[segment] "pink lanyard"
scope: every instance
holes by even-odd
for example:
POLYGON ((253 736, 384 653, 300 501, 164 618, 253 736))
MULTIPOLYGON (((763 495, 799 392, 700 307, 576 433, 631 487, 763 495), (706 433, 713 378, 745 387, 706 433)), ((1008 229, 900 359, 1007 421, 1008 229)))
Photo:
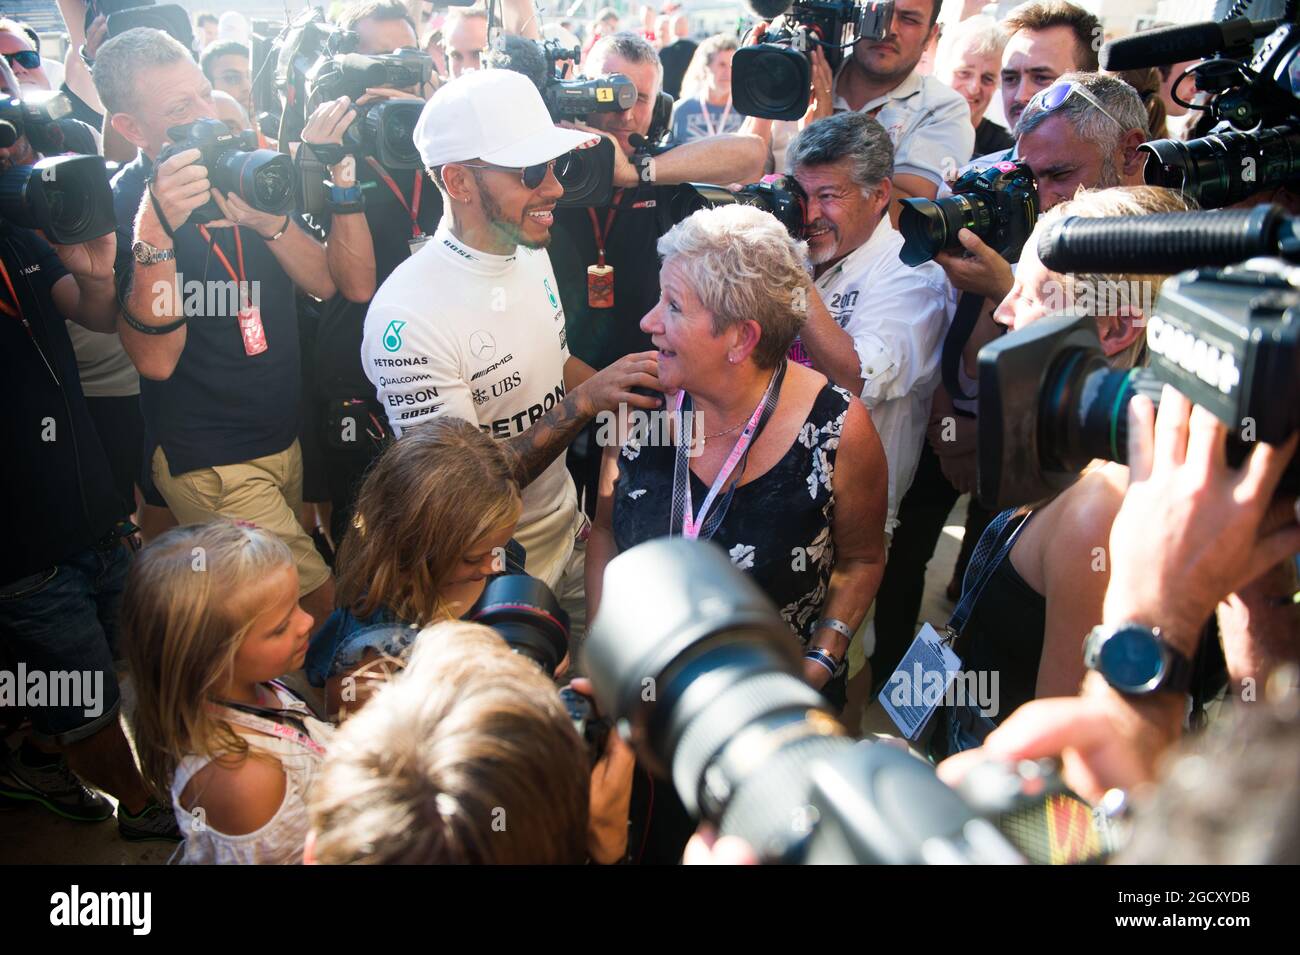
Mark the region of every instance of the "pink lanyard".
POLYGON ((733 103, 729 97, 720 119, 718 128, 715 132, 709 111, 709 107, 707 97, 701 96, 700 101, 702 114, 709 136, 715 136, 725 131, 725 126, 733 103))
MULTIPOLYGON (((682 537, 693 540, 697 539, 711 507, 737 465, 744 456, 753 439, 778 378, 775 372, 772 379, 714 481, 702 505, 697 518, 693 514, 693 504, 688 465, 684 485, 685 502, 682 524, 682 537)), ((675 408, 678 427, 678 441, 685 441, 685 432, 681 408, 685 395, 685 390, 678 392, 675 408)), ((694 426, 694 415, 692 415, 691 430, 694 426)))
MULTIPOLYGON (((315 754, 323 757, 327 750, 309 736, 285 724, 218 704, 210 703, 208 708, 218 713, 227 721, 275 737, 297 744, 315 754)), ((295 717, 302 719, 306 716, 294 713, 295 717)))

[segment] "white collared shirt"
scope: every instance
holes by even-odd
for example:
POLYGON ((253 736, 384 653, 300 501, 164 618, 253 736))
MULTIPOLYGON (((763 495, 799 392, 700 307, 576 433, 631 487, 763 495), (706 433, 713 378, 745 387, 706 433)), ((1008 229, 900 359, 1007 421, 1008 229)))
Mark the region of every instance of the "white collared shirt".
POLYGON ((831 316, 853 339, 864 384, 861 397, 871 414, 885 450, 889 473, 889 500, 885 531, 892 534, 900 501, 911 484, 925 437, 933 392, 939 383, 942 343, 955 310, 956 296, 942 268, 931 260, 913 269, 898 258, 904 240, 885 215, 867 241, 819 277, 816 286, 831 316))
MULTIPOLYGON (((975 134, 967 101, 952 89, 931 76, 923 76, 914 71, 892 91, 864 103, 861 112, 874 113, 895 146, 894 173, 920 176, 938 186, 969 160, 974 148, 975 134)), ((847 102, 836 92, 834 102, 835 112, 852 111, 847 102)))

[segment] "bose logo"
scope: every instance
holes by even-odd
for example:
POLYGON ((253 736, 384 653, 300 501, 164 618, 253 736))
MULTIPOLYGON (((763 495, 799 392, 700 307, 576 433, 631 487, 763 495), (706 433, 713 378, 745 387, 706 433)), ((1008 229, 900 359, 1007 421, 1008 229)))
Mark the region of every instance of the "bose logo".
POLYGON ((1206 384, 1225 395, 1230 395, 1240 382, 1240 373, 1232 353, 1223 351, 1205 342, 1186 330, 1173 325, 1157 316, 1152 316, 1148 322, 1147 343, 1152 352, 1194 375, 1206 384))

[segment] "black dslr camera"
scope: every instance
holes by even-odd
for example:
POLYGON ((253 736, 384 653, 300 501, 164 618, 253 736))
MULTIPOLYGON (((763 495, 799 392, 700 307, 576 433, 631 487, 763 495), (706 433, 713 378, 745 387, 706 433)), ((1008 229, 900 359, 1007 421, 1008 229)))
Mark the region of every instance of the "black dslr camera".
POLYGON ((59 92, 25 91, 20 99, 0 93, 0 148, 11 148, 24 135, 35 152, 51 155, 67 151, 62 121, 70 114, 72 107, 67 97, 59 92))
POLYGON ((1101 52, 1103 67, 1114 62, 1116 69, 1159 65, 1190 59, 1198 60, 1170 87, 1179 104, 1209 115, 1218 126, 1212 134, 1185 142, 1173 139, 1155 140, 1138 147, 1150 154, 1143 171, 1148 184, 1178 189, 1203 208, 1222 208, 1266 190, 1300 181, 1300 112, 1297 107, 1300 36, 1300 15, 1291 2, 1283 19, 1255 21, 1242 17, 1172 28, 1108 43, 1101 52), (1206 104, 1185 103, 1176 93, 1186 76, 1195 76, 1197 89, 1212 95, 1206 104), (1192 50, 1207 37, 1214 39, 1209 49, 1192 50), (1251 54, 1254 40, 1267 36, 1257 53, 1251 54), (1199 60, 1214 48, 1217 55, 1199 60))
MULTIPOLYGON (((764 862, 820 864, 1011 863, 1046 860, 1041 846, 1051 840, 1047 815, 1066 808, 1052 801, 1064 788, 1023 767, 989 762, 957 792, 940 782, 929 765, 891 746, 853 740, 832 714, 825 699, 801 678, 797 640, 772 603, 715 543, 663 537, 634 547, 616 557, 606 569, 603 600, 582 653, 601 711, 610 714, 649 772, 672 782, 689 814, 715 822, 722 833, 742 837, 764 862)), ((1102 835, 1081 819, 1079 843, 1064 855, 1072 861, 1095 860, 1104 849, 1102 835)))
POLYGON ((898 257, 906 264, 914 267, 932 259, 940 251, 962 249, 957 234, 963 228, 968 228, 1006 260, 1015 262, 1037 221, 1039 210, 1036 182, 1027 164, 1017 161, 1004 161, 988 167, 969 171, 952 185, 954 195, 937 200, 911 198, 902 200, 898 227, 905 241, 898 257))
MULTIPOLYGON (((324 57, 308 72, 307 87, 310 102, 314 103, 346 96, 355 102, 371 87, 414 88, 421 89, 432 80, 432 58, 416 50, 401 50, 390 54, 368 55, 349 53, 324 57)), ((419 169, 422 164, 413 140, 413 133, 424 105, 420 100, 382 100, 356 107, 357 118, 344 134, 342 152, 372 156, 387 169, 419 169)), ((336 161, 321 155, 323 147, 313 145, 312 150, 325 161, 336 161)))
POLYGON ((775 23, 759 25, 752 37, 736 51, 732 64, 732 94, 735 107, 740 113, 770 119, 799 120, 808 108, 811 77, 811 49, 822 47, 833 74, 838 68, 844 51, 860 41, 879 41, 889 35, 895 6, 893 0, 858 3, 850 0, 778 0, 752 0, 751 8, 766 21, 779 18, 775 23))
MULTIPOLYGON (((1275 259, 1252 259, 1241 266, 1184 272, 1164 282, 1153 309, 1144 307, 1150 367, 1125 371, 1111 369, 1102 355, 1094 316, 1045 318, 982 348, 979 355, 979 497, 986 506, 999 509, 1042 499, 1071 485, 1088 463, 1096 458, 1127 462, 1127 406, 1134 393, 1146 394, 1156 402, 1165 383, 1216 415, 1229 428, 1228 459, 1239 465, 1254 442, 1281 443, 1300 425, 1300 270, 1275 259)), ((1282 255, 1294 262, 1300 258, 1300 228, 1278 208, 1263 206, 1250 210, 1164 214, 1103 219, 1069 218, 1055 224, 1040 240, 1039 255, 1047 267, 1059 272, 1157 274, 1192 264, 1215 264, 1256 255, 1282 255)), ((1300 459, 1295 459, 1282 479, 1282 493, 1300 493, 1300 459)))
MULTIPOLYGON (((292 160, 287 156, 271 150, 256 148, 255 134, 233 135, 220 120, 202 119, 190 124, 170 128, 167 133, 172 143, 162 151, 156 161, 160 164, 173 155, 197 147, 201 152, 199 163, 206 168, 211 185, 224 193, 236 195, 255 209, 272 214, 285 214, 294 208, 297 179, 292 160)), ((191 214, 191 221, 201 223, 221 218, 221 213, 214 201, 210 200, 191 214)))
POLYGON ((689 183, 679 186, 670 203, 670 212, 673 223, 680 222, 698 210, 734 204, 750 205, 769 213, 781 222, 793 238, 800 241, 804 236, 806 216, 806 196, 793 176, 773 176, 759 183, 748 185, 733 193, 723 186, 701 183, 689 183))
POLYGON ((21 227, 42 231, 49 242, 64 245, 79 244, 107 234, 117 228, 108 174, 102 156, 83 155, 44 158, 34 165, 13 167, 0 174, 0 217, 21 227))
MULTIPOLYGON (((569 617, 545 583, 525 574, 508 574, 493 578, 466 618, 493 628, 514 651, 533 660, 549 678, 569 651, 569 617)), ((560 697, 580 738, 585 741, 593 766, 603 754, 607 736, 612 726, 610 720, 598 717, 592 700, 568 686, 559 689, 560 697)))

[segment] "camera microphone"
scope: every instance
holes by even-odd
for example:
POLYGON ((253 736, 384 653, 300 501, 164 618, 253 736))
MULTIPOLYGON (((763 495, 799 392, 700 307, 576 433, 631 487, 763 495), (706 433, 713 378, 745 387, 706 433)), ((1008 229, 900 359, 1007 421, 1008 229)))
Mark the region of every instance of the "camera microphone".
POLYGON ((1264 205, 1245 210, 1180 212, 1103 218, 1068 217, 1051 224, 1040 237, 1037 251, 1042 262, 1048 269, 1059 272, 1172 274, 1199 267, 1229 266, 1257 256, 1280 256, 1291 261, 1300 261, 1300 239, 1295 220, 1278 205, 1264 205))
POLYGON ((504 33, 497 37, 487 57, 488 68, 512 70, 526 76, 540 91, 546 86, 548 74, 548 64, 538 44, 533 41, 517 35, 504 33))
POLYGON ((749 7, 754 14, 763 20, 770 21, 787 12, 791 6, 790 0, 749 0, 749 7))
POLYGON ((1254 20, 1239 17, 1224 21, 1210 21, 1156 29, 1108 42, 1100 50, 1100 67, 1111 72, 1159 66, 1206 58, 1221 53, 1237 52, 1247 56, 1255 39, 1266 36, 1284 22, 1280 19, 1254 20))

